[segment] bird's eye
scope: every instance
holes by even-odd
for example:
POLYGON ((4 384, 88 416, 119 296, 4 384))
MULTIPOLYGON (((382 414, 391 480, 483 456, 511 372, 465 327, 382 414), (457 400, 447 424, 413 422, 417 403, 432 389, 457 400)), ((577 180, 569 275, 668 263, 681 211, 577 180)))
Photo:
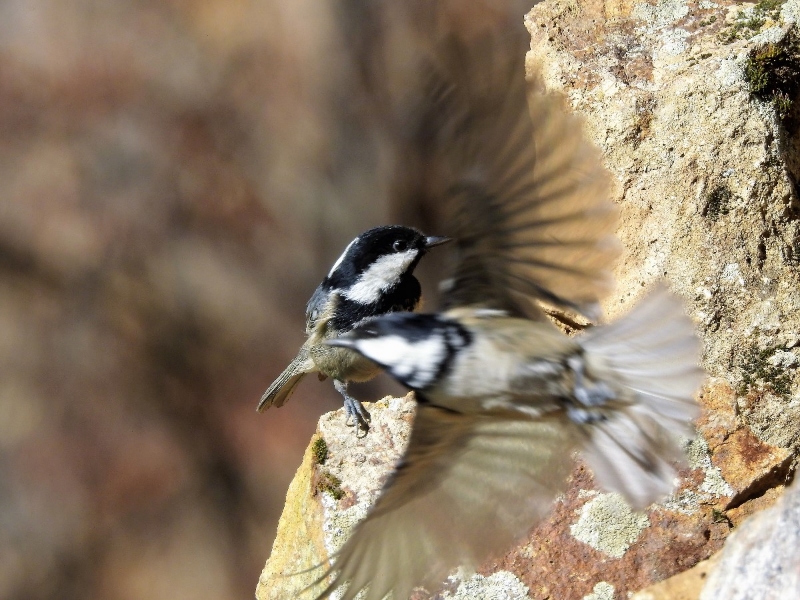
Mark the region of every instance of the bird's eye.
POLYGON ((393 244, 393 249, 398 252, 399 252, 403 251, 407 249, 407 243, 403 240, 396 240, 393 244))

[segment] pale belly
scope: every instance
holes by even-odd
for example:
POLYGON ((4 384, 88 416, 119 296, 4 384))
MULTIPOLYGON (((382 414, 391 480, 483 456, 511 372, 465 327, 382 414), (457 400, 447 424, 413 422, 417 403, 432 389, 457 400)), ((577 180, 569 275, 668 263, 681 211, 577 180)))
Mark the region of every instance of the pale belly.
POLYGON ((319 345, 313 348, 310 353, 313 360, 318 370, 323 374, 334 379, 345 381, 363 382, 373 378, 382 371, 376 364, 357 353, 348 349, 323 345, 319 345))

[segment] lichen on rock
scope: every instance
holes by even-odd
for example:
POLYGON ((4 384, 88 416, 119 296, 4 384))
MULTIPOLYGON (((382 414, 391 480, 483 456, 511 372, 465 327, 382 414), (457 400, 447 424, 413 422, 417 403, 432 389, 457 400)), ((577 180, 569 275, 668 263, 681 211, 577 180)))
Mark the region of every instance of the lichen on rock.
POLYGON ((632 511, 620 494, 616 493, 605 493, 596 495, 579 510, 579 519, 570 526, 570 531, 575 538, 608 555, 613 558, 621 558, 632 544, 649 524, 647 516, 643 514, 637 514, 632 511))
MULTIPOLYGON (((623 504, 595 487, 590 470, 578 463, 565 493, 554 501, 552 515, 534 527, 518 547, 482 566, 477 577, 454 577, 443 598, 479 598, 481 586, 516 581, 531 600, 623 598, 645 588, 637 598, 695 598, 712 563, 704 562, 723 546, 734 525, 747 525, 747 517, 777 501, 800 453, 800 220, 800 108, 797 89, 788 84, 800 19, 800 0, 766 0, 743 7, 730 0, 589 0, 544 0, 525 17, 531 35, 530 70, 550 92, 566 95, 573 110, 584 116, 586 134, 596 143, 613 178, 613 198, 622 211, 618 236, 624 249, 615 272, 618 286, 603 306, 609 320, 623 313, 661 278, 683 297, 704 342, 703 364, 713 377, 697 396, 703 408, 698 439, 688 443, 689 465, 681 471, 675 494, 639 515, 623 510, 623 504)), ((276 544, 259 586, 259 600, 278 597, 267 591, 284 581, 274 575, 313 561, 299 556, 302 543, 321 562, 342 543, 352 525, 365 515, 408 437, 413 401, 393 399, 374 404, 372 432, 363 440, 356 440, 338 412, 322 417, 318 433, 327 445, 326 457, 313 465, 310 451, 290 491, 276 544), (314 482, 342 482, 316 492, 314 482), (309 522, 297 523, 303 513, 309 522)))
POLYGON ((615 591, 614 587, 606 582, 598 582, 594 587, 591 593, 583 597, 583 600, 614 600, 615 596, 615 591))
MULTIPOLYGON (((800 405, 797 342, 800 325, 800 186, 800 123, 796 104, 798 0, 765 0, 742 6, 731 1, 579 2, 575 0, 545 0, 525 17, 532 36, 529 63, 549 90, 567 95, 574 110, 584 116, 586 132, 602 150, 606 165, 615 176, 614 196, 623 217, 618 233, 624 249, 616 271, 618 289, 603 306, 610 319, 626 311, 656 279, 664 279, 683 296, 704 340, 704 365, 714 377, 699 396, 705 412, 699 422, 700 437, 687 446, 691 465, 672 497, 649 513, 651 523, 620 559, 623 563, 656 540, 692 523, 709 538, 704 551, 700 538, 681 567, 671 562, 667 551, 652 572, 652 582, 687 568, 719 547, 740 513, 749 514, 789 478, 800 449, 800 405)), ((645 580, 607 565, 604 580, 612 583, 619 594, 644 587, 645 580)), ((577 588, 562 597, 579 598, 586 594, 577 588)), ((542 558, 555 555, 549 550, 538 554, 542 558)))
POLYGON ((528 589, 514 574, 507 571, 499 571, 488 576, 477 574, 467 577, 455 579, 456 592, 444 591, 440 596, 442 600, 473 600, 479 598, 490 598, 494 600, 529 600, 528 589))

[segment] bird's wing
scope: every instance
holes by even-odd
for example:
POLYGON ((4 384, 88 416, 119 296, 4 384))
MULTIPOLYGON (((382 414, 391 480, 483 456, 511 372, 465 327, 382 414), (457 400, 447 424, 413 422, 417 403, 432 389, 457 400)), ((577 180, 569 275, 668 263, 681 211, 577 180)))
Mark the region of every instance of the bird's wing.
POLYGON ((595 481, 603 488, 621 493, 633 508, 639 510, 661 499, 674 489, 675 464, 685 460, 679 436, 694 437, 693 420, 699 416, 700 408, 694 397, 706 377, 701 365, 702 345, 680 299, 669 291, 665 285, 659 284, 626 315, 606 326, 594 328, 586 335, 578 338, 585 351, 586 360, 594 376, 611 381, 629 395, 627 404, 605 413, 607 418, 584 429, 584 455, 595 476, 595 481))
POLYGON ((540 0, 407 0, 400 2, 388 0, 345 0, 336 14, 343 39, 342 48, 346 54, 350 71, 349 98, 360 95, 390 134, 405 135, 404 128, 415 121, 414 111, 420 101, 427 102, 422 96, 422 66, 436 51, 437 44, 447 38, 455 37, 468 44, 483 36, 514 36, 520 53, 524 53, 530 42, 530 37, 523 24, 524 15, 540 0))
POLYGON ((329 338, 332 332, 329 329, 329 324, 336 315, 341 302, 341 297, 339 291, 335 290, 328 291, 318 287, 307 306, 306 319, 306 334, 309 336, 305 344, 307 346, 319 343, 321 340, 329 338))
POLYGON ((319 598, 328 598, 338 586, 351 581, 341 600, 352 600, 362 588, 369 586, 364 600, 380 600, 392 590, 395 599, 408 598, 414 586, 436 590, 451 571, 458 566, 475 567, 491 556, 506 549, 550 511, 554 497, 565 487, 575 436, 571 427, 560 419, 525 420, 517 413, 462 414, 420 403, 407 450, 397 469, 385 486, 382 494, 369 514, 355 529, 336 557, 331 571, 336 573, 330 585, 319 598))
POLYGON ((538 318, 540 314, 532 299, 586 313, 611 289, 611 265, 618 251, 613 235, 618 214, 608 195, 608 177, 597 150, 584 138, 580 120, 566 111, 560 98, 535 89, 525 78, 524 53, 513 38, 498 35, 465 41, 452 38, 441 41, 427 66, 426 92, 415 112, 417 118, 408 138, 408 167, 401 172, 396 201, 432 216, 424 227, 456 239, 457 257, 454 271, 443 290, 445 308, 476 305, 505 310, 516 316, 538 318))

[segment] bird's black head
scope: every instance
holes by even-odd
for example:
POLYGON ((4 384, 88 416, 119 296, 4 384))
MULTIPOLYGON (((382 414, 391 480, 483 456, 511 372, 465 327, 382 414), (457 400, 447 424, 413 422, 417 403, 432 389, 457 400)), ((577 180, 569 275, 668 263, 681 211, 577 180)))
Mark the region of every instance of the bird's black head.
POLYGON ((361 234, 352 241, 332 267, 326 279, 326 283, 328 287, 342 290, 346 298, 364 304, 373 303, 382 293, 398 284, 403 277, 411 274, 421 258, 430 248, 448 242, 450 238, 426 236, 417 230, 409 227, 394 225, 373 228, 361 234))
POLYGON ((330 345, 349 348, 361 354, 386 369, 389 374, 409 388, 423 391, 431 387, 440 378, 452 361, 456 353, 472 341, 468 331, 456 321, 436 314, 394 313, 367 321, 344 335, 326 342, 330 345))

